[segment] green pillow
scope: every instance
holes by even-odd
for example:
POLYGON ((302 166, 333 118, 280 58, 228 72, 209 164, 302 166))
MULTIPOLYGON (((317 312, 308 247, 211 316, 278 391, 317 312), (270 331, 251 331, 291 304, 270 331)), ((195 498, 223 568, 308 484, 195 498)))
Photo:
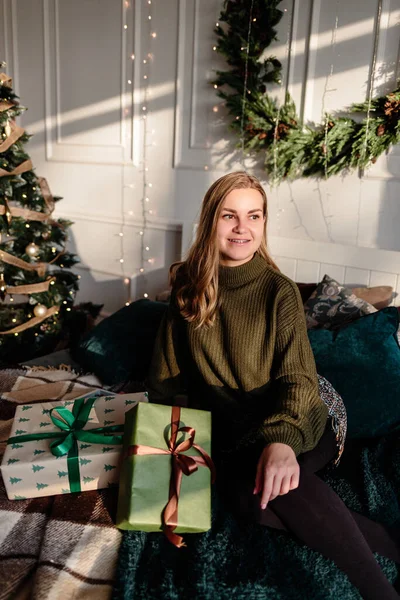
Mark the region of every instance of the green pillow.
POLYGON ((378 312, 364 316, 337 330, 317 329, 308 331, 309 337, 316 362, 318 373, 328 379, 342 397, 347 410, 349 438, 374 437, 384 435, 400 427, 400 350, 396 335, 399 324, 398 308, 388 307, 378 312))
POLYGON ((154 343, 161 320, 169 305, 165 303, 142 299, 122 308, 101 322, 86 335, 75 349, 71 349, 71 356, 84 368, 98 376, 103 384, 112 385, 129 380, 144 381, 151 361, 154 343))

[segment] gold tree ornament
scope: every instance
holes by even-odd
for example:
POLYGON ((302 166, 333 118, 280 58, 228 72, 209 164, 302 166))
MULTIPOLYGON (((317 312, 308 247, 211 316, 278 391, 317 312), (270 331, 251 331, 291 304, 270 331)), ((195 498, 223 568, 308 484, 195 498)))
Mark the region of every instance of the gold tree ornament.
POLYGON ((11 124, 8 120, 5 126, 5 131, 6 137, 9 137, 11 133, 12 129, 11 128, 11 124))
POLYGON ((4 215, 6 223, 7 229, 8 232, 9 230, 9 228, 11 224, 12 219, 12 215, 11 210, 9 206, 8 201, 6 197, 4 197, 4 202, 5 210, 4 215))
POLYGON ((37 304, 34 308, 34 310, 33 311, 36 317, 43 317, 45 316, 47 312, 47 308, 46 306, 41 304, 37 304))
POLYGON ((4 275, 2 272, 0 275, 0 297, 2 301, 4 301, 6 296, 6 291, 7 287, 4 279, 4 275))
POLYGON ((30 256, 31 258, 35 258, 38 256, 40 249, 36 244, 32 242, 33 243, 28 244, 25 249, 26 254, 30 256))

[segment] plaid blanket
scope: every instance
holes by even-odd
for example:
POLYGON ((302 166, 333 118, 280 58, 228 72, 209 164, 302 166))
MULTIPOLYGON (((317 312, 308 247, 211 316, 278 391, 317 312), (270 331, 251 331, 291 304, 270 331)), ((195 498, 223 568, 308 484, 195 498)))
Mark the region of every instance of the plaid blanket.
MULTIPOLYGON (((114 526, 117 498, 116 489, 107 489, 82 493, 16 501, 8 501, 3 482, 0 477, 0 600, 14 598, 21 600, 32 597, 36 600, 69 598, 91 600, 102 600, 110 597, 122 533, 114 526)), ((4 451, 17 405, 46 400, 69 400, 104 386, 94 375, 79 375, 66 366, 62 366, 58 369, 48 369, 41 367, 0 368, 0 461, 4 451)))

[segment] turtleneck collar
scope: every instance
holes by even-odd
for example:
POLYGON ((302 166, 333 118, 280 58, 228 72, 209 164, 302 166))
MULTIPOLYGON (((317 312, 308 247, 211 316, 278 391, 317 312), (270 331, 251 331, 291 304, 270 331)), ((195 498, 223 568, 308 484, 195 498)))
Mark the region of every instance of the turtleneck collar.
POLYGON ((263 272, 267 266, 267 263, 263 257, 259 254, 255 253, 254 257, 249 261, 239 266, 234 267, 220 266, 219 269, 219 285, 223 287, 228 287, 230 288, 242 286, 248 283, 257 277, 263 272))

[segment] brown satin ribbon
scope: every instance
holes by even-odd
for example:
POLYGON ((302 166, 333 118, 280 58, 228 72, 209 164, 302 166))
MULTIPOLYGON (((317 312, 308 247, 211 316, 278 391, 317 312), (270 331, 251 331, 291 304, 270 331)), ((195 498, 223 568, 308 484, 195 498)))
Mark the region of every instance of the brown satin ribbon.
POLYGON ((210 468, 212 484, 215 480, 215 466, 210 456, 198 445, 194 443, 195 433, 195 429, 188 427, 183 427, 179 428, 181 409, 178 405, 171 407, 171 434, 168 444, 168 450, 144 445, 133 445, 128 447, 125 457, 135 455, 139 456, 157 454, 171 454, 172 463, 168 503, 165 507, 162 514, 162 520, 163 530, 169 541, 179 548, 186 546, 182 537, 173 532, 178 525, 178 504, 182 478, 182 474, 189 476, 198 470, 198 466, 210 468), (189 438, 177 445, 177 436, 179 432, 188 432, 189 438), (181 454, 192 447, 195 448, 201 456, 190 456, 181 454))
POLYGON ((46 179, 43 177, 38 177, 38 181, 41 191, 43 198, 44 199, 49 213, 53 212, 55 207, 55 203, 46 179))
MULTIPOLYGON (((24 208, 9 205, 9 211, 12 217, 21 217, 27 220, 32 221, 47 222, 50 218, 50 214, 31 210, 24 208)), ((6 213, 6 207, 0 204, 0 216, 6 213)))
POLYGON ((16 122, 11 122, 11 132, 5 140, 1 143, 0 144, 0 153, 4 152, 22 136, 25 132, 24 128, 19 127, 14 123, 16 122))
POLYGON ((0 73, 0 83, 6 87, 12 88, 12 78, 5 73, 0 73))
POLYGON ((31 271, 37 271, 38 275, 42 277, 45 275, 48 263, 38 263, 34 264, 28 263, 6 252, 7 251, 0 250, 0 260, 6 263, 21 269, 31 271))
POLYGON ((29 171, 33 169, 33 165, 31 160, 29 159, 28 159, 16 167, 10 172, 7 171, 1 168, 0 169, 0 177, 7 176, 11 176, 21 174, 25 172, 29 171))
POLYGON ((35 293, 47 292, 50 284, 52 281, 56 281, 56 277, 51 277, 45 281, 40 283, 23 285, 17 286, 6 286, 6 293, 10 295, 29 295, 35 293))
POLYGON ((0 112, 3 112, 15 106, 15 104, 11 102, 6 100, 2 100, 1 102, 0 100, 0 112))

